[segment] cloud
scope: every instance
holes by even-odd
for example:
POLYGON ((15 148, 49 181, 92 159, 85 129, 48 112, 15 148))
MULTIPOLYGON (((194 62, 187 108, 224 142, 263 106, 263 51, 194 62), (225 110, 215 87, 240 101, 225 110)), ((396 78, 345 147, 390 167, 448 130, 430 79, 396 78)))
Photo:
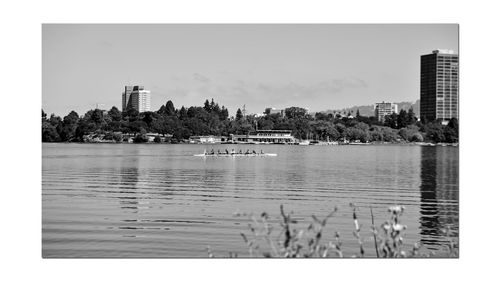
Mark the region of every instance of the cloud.
POLYGON ((169 94, 178 95, 180 94, 191 101, 202 100, 213 98, 227 106, 232 107, 241 107, 244 103, 249 108, 259 111, 263 108, 269 106, 282 107, 294 105, 308 107, 317 107, 317 106, 331 103, 334 96, 341 98, 341 96, 350 94, 368 87, 368 83, 360 78, 352 77, 333 78, 324 80, 314 81, 310 83, 286 82, 253 81, 249 79, 232 79, 226 76, 221 77, 217 79, 217 83, 202 74, 196 73, 191 76, 195 81, 184 79, 179 80, 170 87, 169 94))
POLYGON ((193 76, 193 78, 197 81, 199 81, 203 83, 209 83, 212 81, 207 77, 198 73, 194 73, 193 76))
POLYGON ((276 100, 287 99, 306 99, 317 98, 343 92, 350 89, 368 88, 368 84, 364 80, 353 77, 348 77, 346 78, 336 78, 308 84, 300 84, 295 82, 291 82, 284 84, 262 83, 263 82, 255 83, 239 80, 230 87, 235 90, 237 95, 240 94, 238 98, 246 98, 246 99, 254 97, 258 99, 263 98, 276 100))

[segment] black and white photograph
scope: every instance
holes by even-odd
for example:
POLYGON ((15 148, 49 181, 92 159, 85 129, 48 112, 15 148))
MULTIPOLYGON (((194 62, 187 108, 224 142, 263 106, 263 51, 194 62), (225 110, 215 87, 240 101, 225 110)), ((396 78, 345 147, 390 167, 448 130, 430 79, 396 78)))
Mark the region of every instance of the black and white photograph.
POLYGON ((459 24, 42 24, 42 258, 423 258, 460 258, 459 208, 459 57, 459 24))
POLYGON ((1 112, 2 186, 0 280, 136 280, 215 280, 219 281, 300 280, 494 280, 497 256, 498 168, 500 130, 496 129, 500 97, 496 92, 500 46, 498 9, 493 1, 479 0, 472 2, 444 0, 397 1, 267 0, 167 0, 6 1, 2 6, 0 55, 3 99, 1 112))

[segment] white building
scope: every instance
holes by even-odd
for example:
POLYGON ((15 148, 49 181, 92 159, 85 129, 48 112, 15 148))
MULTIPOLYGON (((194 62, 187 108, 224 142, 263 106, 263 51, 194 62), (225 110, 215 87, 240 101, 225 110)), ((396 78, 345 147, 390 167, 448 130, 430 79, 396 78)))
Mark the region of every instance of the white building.
POLYGON ((396 103, 384 102, 380 103, 376 103, 375 106, 375 115, 377 118, 379 122, 383 122, 385 120, 385 116, 390 115, 393 113, 397 113, 398 112, 398 108, 396 103))
POLYGON ((285 114, 285 110, 283 109, 270 108, 266 108, 264 114, 268 115, 273 114, 280 114, 282 116, 286 115, 285 114))
POLYGON ((291 144, 295 142, 295 138, 291 135, 292 131, 290 130, 257 130, 251 134, 243 135, 231 135, 230 138, 233 142, 244 143, 264 143, 285 144, 291 144))
POLYGON ((222 140, 223 139, 219 136, 214 136, 210 135, 208 136, 192 136, 189 138, 189 142, 192 143, 213 143, 220 143, 222 140))
POLYGON ((125 90, 122 94, 122 111, 125 111, 130 108, 134 108, 139 112, 143 112, 150 111, 151 103, 151 92, 144 89, 144 86, 125 86, 125 90))

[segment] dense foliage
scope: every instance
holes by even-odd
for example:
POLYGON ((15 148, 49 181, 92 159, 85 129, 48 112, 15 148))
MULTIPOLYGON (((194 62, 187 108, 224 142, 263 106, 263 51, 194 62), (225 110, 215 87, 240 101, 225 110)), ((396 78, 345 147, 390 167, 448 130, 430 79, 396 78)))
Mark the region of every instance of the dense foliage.
MULTIPOLYGON (((132 134, 136 137, 134 142, 143 142, 147 141, 145 134, 150 132, 165 135, 173 135, 173 140, 183 140, 195 135, 208 135, 227 136, 231 134, 248 134, 254 132, 257 128, 261 130, 291 130, 293 135, 299 139, 310 139, 335 141, 340 140, 368 142, 395 142, 399 141, 418 142, 424 141, 458 143, 458 121, 454 118, 445 126, 438 122, 419 122, 411 108, 408 112, 401 110, 398 114, 394 113, 386 117, 385 122, 381 123, 374 117, 361 116, 358 111, 355 116, 345 116, 329 114, 319 112, 314 115, 309 115, 304 108, 292 107, 286 109, 283 116, 279 114, 268 114, 258 117, 254 115, 244 116, 241 109, 237 110, 236 116, 230 118, 227 107, 221 106, 212 99, 210 103, 207 99, 203 106, 192 106, 187 109, 183 106, 177 110, 170 100, 156 112, 146 112, 140 113, 133 108, 123 113, 114 106, 108 111, 97 109, 90 110, 80 117, 74 110, 63 118, 53 115, 48 117, 42 109, 42 142, 78 142, 85 141, 85 136, 91 134, 103 134, 107 140, 121 141, 122 134, 132 134)), ((159 141, 158 137, 155 142, 159 141)))

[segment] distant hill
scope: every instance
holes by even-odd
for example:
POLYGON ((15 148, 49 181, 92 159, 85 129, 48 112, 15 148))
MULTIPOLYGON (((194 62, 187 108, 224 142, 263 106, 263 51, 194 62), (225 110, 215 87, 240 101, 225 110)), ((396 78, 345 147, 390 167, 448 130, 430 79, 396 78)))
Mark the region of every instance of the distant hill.
MULTIPOLYGON (((360 115, 365 116, 374 116, 374 105, 363 105, 361 106, 353 106, 348 108, 336 109, 332 109, 323 111, 321 111, 325 113, 342 112, 347 112, 351 111, 354 116, 359 108, 360 115)), ((413 106, 413 110, 416 115, 416 116, 420 116, 420 100, 418 100, 414 102, 401 102, 397 103, 398 107, 398 114, 400 110, 404 110, 408 111, 413 106)))

